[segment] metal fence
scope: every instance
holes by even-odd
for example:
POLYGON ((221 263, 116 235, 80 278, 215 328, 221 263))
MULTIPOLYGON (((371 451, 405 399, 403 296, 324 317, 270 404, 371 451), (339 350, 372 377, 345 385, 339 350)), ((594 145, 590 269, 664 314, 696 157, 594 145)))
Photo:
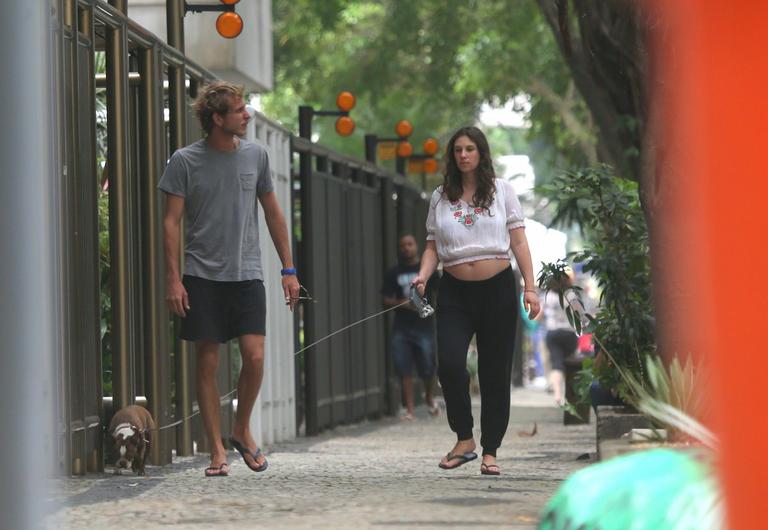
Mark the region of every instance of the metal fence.
MULTIPOLYGON (((179 340, 165 304, 165 276, 162 243, 163 196, 156 187, 170 153, 200 136, 188 106, 202 84, 216 77, 127 18, 119 6, 100 0, 51 0, 59 8, 54 10, 54 97, 58 98, 56 148, 61 162, 53 188, 55 200, 52 214, 58 222, 56 255, 58 312, 63 318, 56 366, 59 428, 56 444, 60 472, 78 474, 103 470, 104 429, 114 409, 137 402, 147 406, 161 427, 195 412, 193 347, 179 340), (99 206, 108 197, 108 229, 99 226, 99 206), (98 139, 106 140, 105 160, 99 160, 98 139), (96 56, 105 58, 106 72, 96 72, 96 56), (97 122, 97 103, 104 106, 97 122)), ((399 176, 362 161, 347 158, 289 134, 286 130, 257 114, 247 134, 265 145, 269 151, 275 184, 294 242, 300 277, 317 301, 303 304, 295 316, 282 303, 279 262, 268 237, 261 238, 268 306, 265 377, 250 425, 256 438, 267 444, 295 437, 298 425, 306 420, 306 433, 391 412, 400 401, 387 352, 387 319, 377 318, 338 335, 299 356, 292 355, 296 348, 382 309, 379 290, 385 269, 395 264, 397 233, 410 230, 422 240, 426 206, 423 194, 399 176), (290 224, 294 217, 301 220, 296 230, 290 224)), ((152 446, 152 464, 169 464, 171 457, 208 449, 199 417, 162 432, 152 446)), ((235 344, 222 348, 218 384, 222 394, 234 388, 239 357, 235 344)), ((224 402, 222 432, 230 431, 235 403, 224 402)), ((169 2, 169 19, 181 16, 183 2, 169 2)))
MULTIPOLYGON (((395 264, 397 231, 406 229, 422 235, 427 205, 420 191, 405 182, 403 178, 363 161, 351 159, 311 143, 307 139, 293 137, 293 150, 298 154, 299 206, 302 236, 298 242, 301 278, 317 302, 303 304, 303 344, 310 344, 343 327, 382 310, 380 288, 385 270, 395 264)), ((377 318, 363 323, 313 347, 298 358, 298 368, 302 374, 303 400, 307 434, 314 434, 326 428, 392 412, 399 402, 396 383, 387 354, 387 319, 377 318)))
MULTIPOLYGON (((264 231, 260 239, 262 247, 262 262, 268 307, 265 346, 265 357, 264 378, 261 390, 252 414, 250 426, 257 439, 266 444, 294 438, 296 434, 296 411, 294 361, 293 355, 295 343, 294 334, 294 316, 284 305, 280 271, 281 265, 271 240, 267 235, 263 211, 259 209, 260 225, 264 231)), ((248 137, 262 143, 268 150, 276 193, 287 222, 289 234, 293 232, 292 217, 292 200, 290 132, 257 114, 248 126, 248 137)))
MULTIPOLYGON (((161 225, 163 197, 155 186, 172 151, 200 136, 188 106, 200 85, 216 77, 127 18, 119 8, 100 0, 56 0, 54 14, 54 93, 59 100, 57 147, 61 164, 54 187, 54 216, 58 220, 57 255, 59 313, 63 316, 57 370, 59 434, 56 444, 60 472, 78 474, 103 469, 103 430, 113 409, 136 402, 147 405, 159 426, 168 425, 196 410, 194 399, 194 353, 189 345, 175 338, 175 328, 165 305, 165 281, 161 225), (108 195, 108 230, 99 229, 99 198, 108 195), (97 134, 105 135, 107 147, 103 164, 97 162, 97 134), (96 122, 97 90, 105 94, 102 121, 96 122), (96 73, 96 54, 105 56, 106 75, 96 73), (111 376, 111 392, 102 383, 111 376)), ((266 444, 295 436, 295 403, 293 361, 293 318, 281 303, 279 264, 268 238, 264 238, 265 281, 270 302, 264 387, 250 423, 256 437, 266 444)), ((277 192, 285 211, 290 213, 290 145, 288 132, 257 114, 248 133, 266 145, 270 153, 277 192)), ((152 448, 153 464, 170 463, 174 449, 177 455, 191 455, 194 446, 205 451, 207 444, 198 419, 161 432, 152 448)), ((240 361, 233 345, 222 349, 218 381, 222 394, 234 387, 234 369, 240 361)), ((233 404, 224 402, 222 433, 231 427, 233 404)), ((183 3, 175 1, 168 15, 182 16, 183 3)))

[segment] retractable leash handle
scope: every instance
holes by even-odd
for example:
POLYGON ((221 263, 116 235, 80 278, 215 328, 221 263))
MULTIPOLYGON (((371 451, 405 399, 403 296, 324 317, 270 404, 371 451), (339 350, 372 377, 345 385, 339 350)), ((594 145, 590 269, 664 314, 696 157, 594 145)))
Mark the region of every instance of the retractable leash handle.
POLYGON ((415 285, 411 285, 410 290, 410 299, 412 303, 416 306, 419 315, 422 319, 426 318, 430 316, 434 313, 434 310, 428 302, 427 299, 420 296, 417 289, 415 285))

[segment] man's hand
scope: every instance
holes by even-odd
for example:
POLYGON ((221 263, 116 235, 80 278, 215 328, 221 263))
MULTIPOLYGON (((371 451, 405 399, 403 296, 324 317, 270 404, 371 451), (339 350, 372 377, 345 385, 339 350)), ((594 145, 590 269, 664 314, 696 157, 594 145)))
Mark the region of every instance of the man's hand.
POLYGON ((186 310, 190 309, 188 294, 181 281, 177 279, 176 281, 170 282, 167 287, 167 303, 171 312, 183 318, 186 317, 186 310))
POLYGON ((291 311, 293 310, 299 299, 300 293, 300 285, 296 275, 290 274, 282 277, 282 284, 285 296, 285 301, 291 311))

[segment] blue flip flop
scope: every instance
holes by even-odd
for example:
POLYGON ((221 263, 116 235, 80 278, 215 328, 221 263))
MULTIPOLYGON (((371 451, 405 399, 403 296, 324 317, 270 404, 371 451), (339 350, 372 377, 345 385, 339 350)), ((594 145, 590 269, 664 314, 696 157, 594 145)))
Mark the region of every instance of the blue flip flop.
POLYGON ((252 456, 254 463, 258 461, 258 457, 262 455, 260 448, 251 453, 248 449, 231 436, 229 440, 235 449, 239 452, 247 466, 253 471, 258 472, 264 472, 268 467, 268 462, 265 457, 264 463, 259 466, 255 466, 250 464, 246 458, 246 454, 252 456))
POLYGON ((478 458, 477 453, 471 451, 460 455, 454 455, 449 452, 446 456, 448 463, 452 460, 459 460, 458 464, 451 466, 446 465, 441 462, 439 463, 439 467, 443 469, 449 470, 458 468, 467 463, 478 458))

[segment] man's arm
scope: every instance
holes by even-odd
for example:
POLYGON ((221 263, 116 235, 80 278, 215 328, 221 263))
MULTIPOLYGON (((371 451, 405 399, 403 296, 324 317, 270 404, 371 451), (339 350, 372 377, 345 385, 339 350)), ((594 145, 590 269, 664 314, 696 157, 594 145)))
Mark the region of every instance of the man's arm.
POLYGON ((190 308, 187 293, 181 281, 179 262, 181 227, 184 205, 184 197, 166 193, 165 212, 163 222, 167 288, 166 289, 168 307, 174 313, 182 317, 186 317, 186 309, 190 308))
MULTIPOLYGON (((294 267, 291 252, 289 236, 284 216, 281 208, 277 200, 277 196, 273 191, 259 195, 259 200, 264 210, 266 223, 275 248, 284 269, 294 267)), ((296 275, 286 275, 282 277, 282 283, 286 299, 286 304, 292 310, 298 300, 300 288, 298 280, 296 275)))

